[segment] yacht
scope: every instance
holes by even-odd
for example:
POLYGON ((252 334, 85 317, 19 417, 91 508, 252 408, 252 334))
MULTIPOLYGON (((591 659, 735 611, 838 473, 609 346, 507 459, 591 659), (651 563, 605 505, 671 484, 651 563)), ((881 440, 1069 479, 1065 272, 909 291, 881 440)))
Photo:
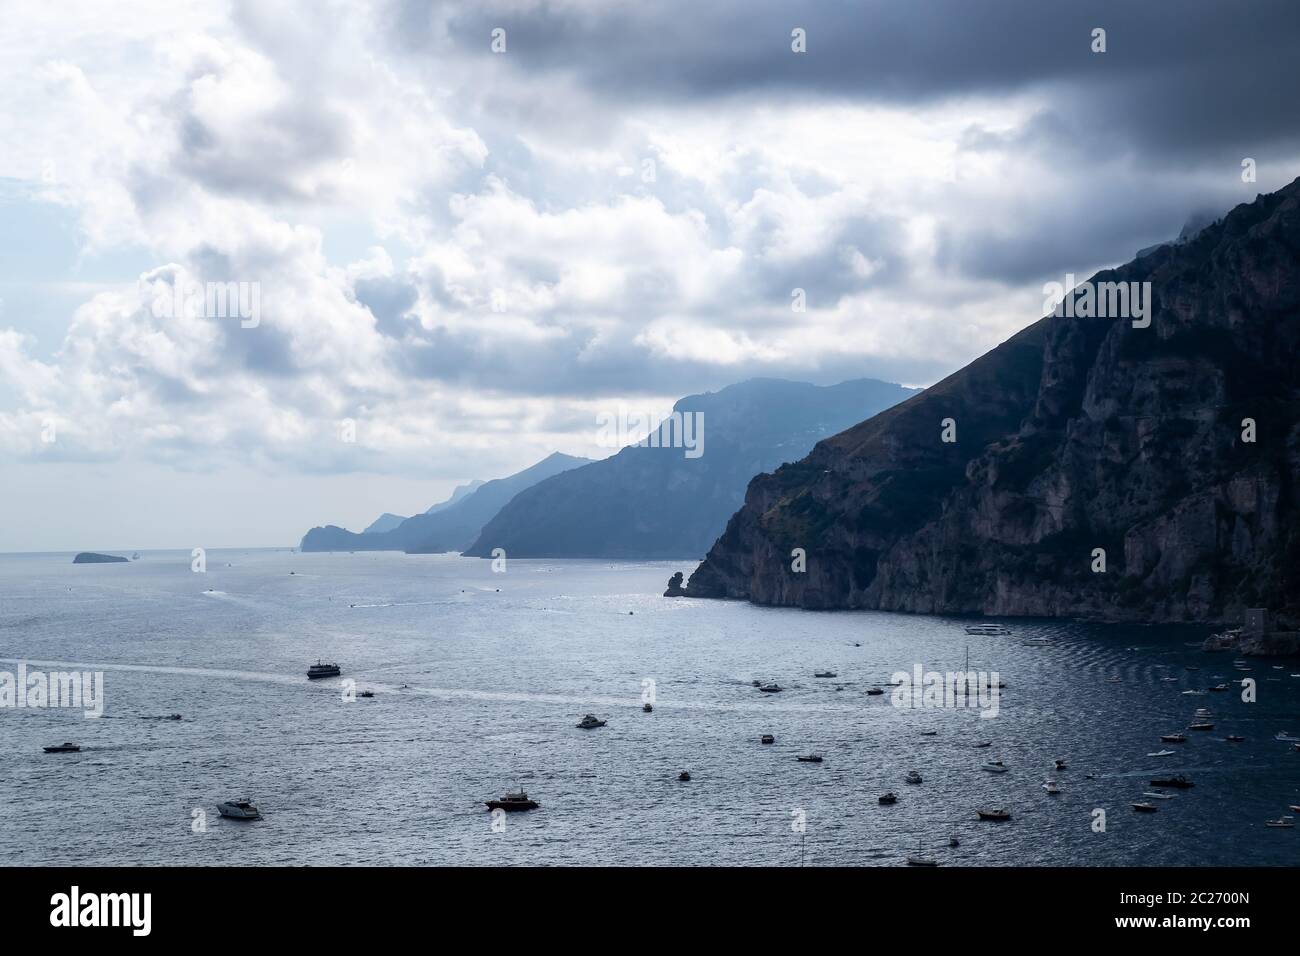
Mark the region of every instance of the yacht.
POLYGON ((1055 780, 1047 780, 1041 785, 1048 795, 1058 795, 1063 792, 1055 780))
POLYGON ((912 784, 919 784, 923 782, 923 778, 918 772, 913 770, 908 772, 905 777, 905 782, 912 784))
POLYGON ((1154 779, 1150 781, 1150 786, 1155 787, 1164 788, 1187 789, 1193 787, 1194 783, 1182 775, 1177 775, 1169 778, 1159 779, 1154 779))
POLYGON ((581 729, 592 729, 606 726, 607 721, 599 719, 591 714, 586 714, 575 726, 581 729))
POLYGON ((341 675, 341 669, 337 663, 322 663, 319 659, 316 664, 310 666, 307 673, 308 679, 314 679, 330 677, 336 677, 341 675))
POLYGON ((1161 735, 1161 741, 1167 743, 1185 743, 1187 738, 1183 733, 1174 733, 1172 734, 1161 735))
POLYGON ((539 808, 540 804, 529 797, 525 791, 507 792, 501 799, 485 801, 487 807, 491 810, 501 809, 508 812, 529 810, 539 808))
POLYGON ((796 759, 800 762, 819 763, 823 763, 823 757, 818 754, 809 754, 805 755, 797 755, 796 759))
POLYGON ((759 686, 760 691, 766 693, 771 693, 780 692, 784 689, 780 685, 774 682, 768 682, 770 683, 763 684, 759 686))
POLYGON ((1011 633, 1010 629, 1000 624, 969 624, 965 626, 965 631, 968 635, 983 636, 990 636, 1007 635, 1011 633))
POLYGON ((895 793, 891 792, 887 792, 879 796, 878 803, 884 805, 891 805, 897 802, 897 797, 895 793))
POLYGON ((980 820, 999 821, 1008 821, 1012 818, 1010 811, 1002 808, 987 808, 985 809, 977 809, 977 814, 980 820))
POLYGON ((982 769, 989 772, 998 774, 1007 772, 1008 768, 1000 761, 989 761, 982 765, 982 769))
POLYGON ((61 744, 43 747, 44 752, 50 753, 79 752, 81 748, 79 745, 72 742, 65 742, 61 744))
POLYGON ((240 820, 253 820, 262 819, 259 809, 247 799, 233 801, 229 801, 218 804, 217 808, 220 815, 225 818, 240 820))
POLYGON ((1138 812, 1145 812, 1150 813, 1155 812, 1159 809, 1155 804, 1148 802, 1136 802, 1130 805, 1138 812))

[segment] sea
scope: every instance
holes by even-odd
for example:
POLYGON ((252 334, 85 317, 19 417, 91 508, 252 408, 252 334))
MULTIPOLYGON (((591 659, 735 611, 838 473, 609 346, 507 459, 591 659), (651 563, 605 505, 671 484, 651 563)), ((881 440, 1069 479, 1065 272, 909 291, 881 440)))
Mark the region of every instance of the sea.
POLYGON ((1300 663, 1201 651, 1209 627, 1107 625, 1066 620, 1007 619, 1010 635, 969 636, 958 618, 870 612, 817 612, 661 596, 671 572, 692 570, 690 562, 492 560, 390 553, 306 554, 285 550, 210 550, 200 572, 188 551, 146 551, 130 563, 73 565, 72 554, 0 555, 0 672, 102 671, 103 716, 68 707, 0 707, 0 861, 7 865, 614 865, 899 866, 918 853, 945 866, 1274 866, 1300 863, 1300 832, 1264 826, 1300 802, 1300 752, 1278 732, 1300 737, 1300 663), (962 671, 968 665, 1005 683, 992 706, 946 706, 894 692, 896 674, 962 671), (1195 782, 1147 814, 1134 811, 1152 779, 1175 773, 1195 782), (522 787, 541 807, 527 812, 492 814, 484 802, 522 787), (246 798, 261 808, 261 821, 221 819, 217 804, 246 798), (308 681, 306 668, 319 660, 339 663, 342 677, 308 681), (1213 731, 1185 730, 1198 706, 1212 710, 1213 731), (1007 808, 1008 822, 979 821, 978 808, 1007 808), (77 742, 81 752, 46 754, 43 746, 77 742), (589 712, 607 723, 589 731, 575 726, 589 712), (1180 730, 1188 742, 1162 745, 1160 735, 1180 730), (1007 773, 983 771, 995 759, 1007 773))

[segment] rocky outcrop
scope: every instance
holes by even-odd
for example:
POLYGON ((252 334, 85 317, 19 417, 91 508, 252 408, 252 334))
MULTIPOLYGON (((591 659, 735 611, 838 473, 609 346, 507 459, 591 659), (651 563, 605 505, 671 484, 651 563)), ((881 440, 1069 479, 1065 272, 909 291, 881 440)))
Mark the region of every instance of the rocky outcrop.
POLYGON ((688 583, 687 594, 811 608, 868 608, 929 613, 1066 616, 1139 621, 1239 620, 1245 607, 1273 607, 1284 621, 1300 618, 1300 532, 1296 501, 1300 462, 1300 193, 1299 181, 1236 209, 1192 238, 1093 277, 1092 282, 1150 282, 1155 304, 1146 329, 1124 318, 1046 317, 922 394, 817 445, 808 457, 751 481, 744 502, 688 583), (794 549, 804 549, 807 570, 797 572, 794 549))
POLYGON ((89 552, 83 552, 75 555, 72 563, 77 564, 102 563, 130 563, 127 557, 89 552))
POLYGON ((672 575, 663 596, 668 597, 678 597, 687 596, 687 592, 683 587, 684 576, 682 572, 678 571, 672 575))

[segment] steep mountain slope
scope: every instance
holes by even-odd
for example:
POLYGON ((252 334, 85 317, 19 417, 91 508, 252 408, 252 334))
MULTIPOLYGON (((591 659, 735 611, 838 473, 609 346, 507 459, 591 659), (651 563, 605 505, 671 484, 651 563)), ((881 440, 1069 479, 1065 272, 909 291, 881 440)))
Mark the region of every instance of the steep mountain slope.
POLYGON ((313 528, 304 537, 301 544, 302 551, 340 551, 393 550, 422 553, 462 550, 474 541, 482 527, 500 508, 520 491, 556 474, 588 463, 588 459, 555 453, 525 470, 504 478, 486 482, 462 495, 459 500, 406 519, 390 531, 379 533, 357 534, 335 526, 313 528))
POLYGON ((1156 304, 1149 328, 1136 328, 1127 319, 1046 317, 919 396, 820 443, 804 460, 753 480, 743 505, 689 581, 687 594, 803 607, 1090 617, 1154 621, 1236 619, 1247 606, 1271 606, 1292 622, 1300 612, 1300 521, 1296 520, 1300 459, 1300 181, 1238 208, 1185 243, 1163 247, 1091 281, 1150 281, 1156 304), (806 549, 807 572, 791 570, 793 548, 806 549), (955 419, 957 442, 941 441, 945 418, 955 419), (1244 418, 1255 420, 1255 442, 1243 440, 1244 418), (1105 572, 1094 572, 1096 548, 1105 549, 1105 572))
POLYGON ((555 476, 518 495, 489 522, 468 554, 485 558, 498 546, 512 557, 590 557, 635 558, 697 557, 704 554, 743 499, 745 486, 754 475, 805 455, 816 441, 914 394, 915 390, 866 378, 828 387, 773 379, 754 379, 712 393, 685 397, 674 405, 675 412, 700 414, 701 455, 688 457, 683 447, 671 447, 672 425, 659 426, 657 447, 626 447, 613 457, 555 476))

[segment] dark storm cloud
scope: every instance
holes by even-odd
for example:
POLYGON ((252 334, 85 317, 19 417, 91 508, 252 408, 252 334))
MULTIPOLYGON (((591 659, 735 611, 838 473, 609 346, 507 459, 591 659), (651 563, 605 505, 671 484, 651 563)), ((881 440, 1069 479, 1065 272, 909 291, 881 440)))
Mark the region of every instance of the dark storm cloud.
POLYGON ((1068 4, 1035 0, 977 3, 960 0, 849 2, 794 5, 778 0, 736 0, 559 7, 543 3, 523 11, 492 2, 442 8, 413 0, 392 5, 388 24, 403 49, 419 52, 449 41, 458 53, 488 57, 491 29, 506 28, 509 55, 497 58, 502 69, 574 77, 587 92, 623 100, 689 101, 736 95, 808 95, 907 105, 964 96, 1007 94, 1053 86, 1062 88, 1061 109, 1085 117, 1093 137, 1113 147, 1168 155, 1297 141, 1293 67, 1300 59, 1300 5, 1290 0, 1143 2, 1128 0, 1068 4), (807 30, 807 54, 790 53, 790 31, 797 26, 807 30), (1095 26, 1107 30, 1107 53, 1093 54, 1089 35, 1095 26), (446 22, 446 41, 431 25, 446 22))

